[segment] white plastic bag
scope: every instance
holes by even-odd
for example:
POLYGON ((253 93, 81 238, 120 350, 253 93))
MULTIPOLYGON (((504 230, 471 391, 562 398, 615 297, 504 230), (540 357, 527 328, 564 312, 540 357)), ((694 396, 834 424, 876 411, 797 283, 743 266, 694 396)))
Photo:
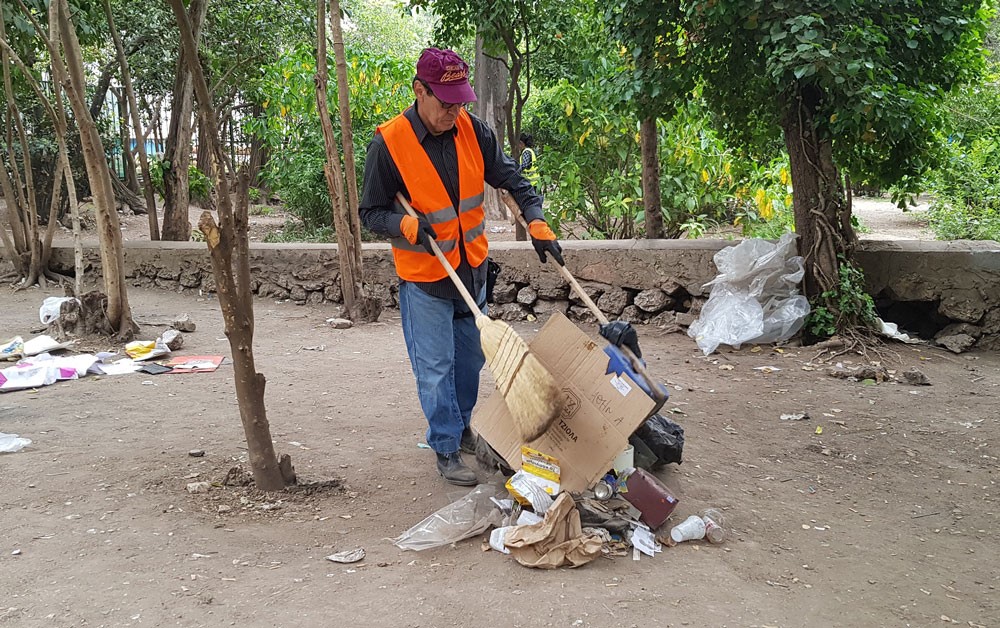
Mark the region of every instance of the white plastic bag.
POLYGON ((798 294, 798 285, 804 276, 803 259, 795 254, 795 233, 785 233, 776 244, 760 238, 745 240, 738 245, 721 250, 713 257, 720 274, 705 286, 711 286, 710 295, 697 320, 689 327, 688 335, 694 338, 705 355, 714 352, 721 343, 738 348, 745 342, 770 343, 788 339, 800 330, 810 310, 807 298, 798 294))
POLYGON ((48 297, 44 299, 39 311, 39 315, 41 323, 48 325, 59 318, 60 312, 61 304, 68 301, 77 300, 73 297, 48 297))
POLYGON ((30 439, 17 437, 19 435, 13 434, 0 433, 0 453, 14 453, 19 451, 32 442, 30 439))

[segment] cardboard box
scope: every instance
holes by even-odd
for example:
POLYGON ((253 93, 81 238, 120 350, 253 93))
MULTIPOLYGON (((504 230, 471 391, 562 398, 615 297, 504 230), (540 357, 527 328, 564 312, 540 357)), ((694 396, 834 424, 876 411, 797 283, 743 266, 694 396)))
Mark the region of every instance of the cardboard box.
MULTIPOLYGON (((612 467, 612 461, 628 446, 628 438, 653 410, 656 404, 627 373, 609 372, 610 357, 604 350, 606 343, 595 342, 560 313, 555 312, 529 345, 532 352, 555 378, 565 398, 563 412, 542 436, 527 444, 534 449, 559 459, 562 490, 573 492, 588 489, 612 467)), ((501 395, 495 393, 478 407, 472 418, 472 427, 516 470, 520 469, 522 441, 501 395)))

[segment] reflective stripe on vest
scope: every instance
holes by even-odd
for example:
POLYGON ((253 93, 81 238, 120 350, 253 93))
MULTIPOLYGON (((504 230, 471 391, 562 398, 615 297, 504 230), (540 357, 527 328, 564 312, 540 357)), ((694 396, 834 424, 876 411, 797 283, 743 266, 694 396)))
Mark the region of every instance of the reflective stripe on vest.
MULTIPOLYGON (((435 168, 417 138, 410 122, 402 113, 378 128, 411 197, 410 203, 415 210, 423 215, 434 228, 439 247, 452 268, 458 268, 461 262, 461 248, 458 241, 461 237, 470 266, 479 267, 488 255, 488 245, 485 234, 484 193, 484 161, 469 114, 462 109, 457 119, 455 141, 458 160, 459 194, 459 207, 457 213, 448 193, 435 168)), ((397 274, 405 281, 430 282, 445 279, 447 273, 435 256, 427 253, 421 245, 410 244, 404 237, 390 239, 397 274)), ((400 213, 406 213, 397 203, 396 210, 400 213)))
POLYGON ((522 174, 532 185, 536 185, 540 178, 539 172, 536 167, 536 155, 533 149, 529 148, 525 148, 522 152, 522 163, 523 161, 523 155, 525 152, 529 153, 531 158, 529 166, 522 170, 522 174))

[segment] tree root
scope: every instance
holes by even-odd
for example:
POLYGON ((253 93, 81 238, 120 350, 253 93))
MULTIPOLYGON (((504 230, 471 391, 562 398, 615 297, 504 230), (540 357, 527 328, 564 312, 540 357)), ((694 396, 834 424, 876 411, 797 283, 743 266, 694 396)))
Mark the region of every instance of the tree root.
POLYGON ((45 270, 44 275, 47 279, 61 286, 72 285, 75 278, 49 270, 45 270))
POLYGON ((884 338, 877 333, 874 329, 862 327, 860 328, 850 328, 827 340, 816 344, 813 348, 819 349, 818 353, 812 358, 813 362, 831 361, 843 355, 850 353, 862 356, 865 361, 871 363, 882 363, 889 361, 897 363, 901 361, 901 357, 899 353, 889 347, 884 338))

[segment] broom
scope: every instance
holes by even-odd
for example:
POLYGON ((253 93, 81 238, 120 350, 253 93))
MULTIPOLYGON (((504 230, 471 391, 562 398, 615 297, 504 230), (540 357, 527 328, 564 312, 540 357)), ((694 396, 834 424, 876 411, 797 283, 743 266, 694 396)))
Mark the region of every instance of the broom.
MULTIPOLYGON (((505 322, 491 319, 482 313, 479 307, 435 242, 431 239, 431 247, 473 314, 480 333, 481 346, 488 365, 494 377, 497 389, 504 399, 516 426, 524 442, 529 442, 541 436, 560 413, 562 409, 563 398, 554 378, 530 351, 526 342, 505 322)), ((418 218, 417 214, 402 194, 397 192, 396 199, 411 217, 418 218)))
MULTIPOLYGON (((658 411, 667 398, 660 384, 654 380, 647 371, 643 362, 626 346, 618 347, 629 360, 633 369, 645 382, 647 388, 657 404, 655 411, 658 411)), ((597 306, 566 267, 553 258, 553 261, 563 276, 578 296, 590 310, 600 325, 609 324, 609 320, 597 306)), ((501 197, 515 218, 527 232, 528 226, 517 203, 506 190, 500 190, 501 197)))

